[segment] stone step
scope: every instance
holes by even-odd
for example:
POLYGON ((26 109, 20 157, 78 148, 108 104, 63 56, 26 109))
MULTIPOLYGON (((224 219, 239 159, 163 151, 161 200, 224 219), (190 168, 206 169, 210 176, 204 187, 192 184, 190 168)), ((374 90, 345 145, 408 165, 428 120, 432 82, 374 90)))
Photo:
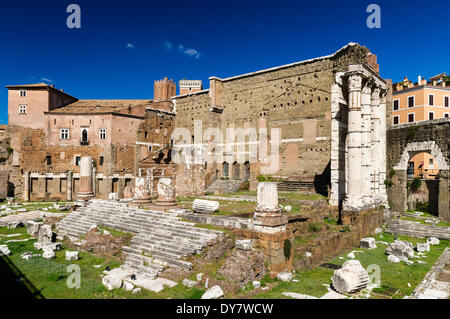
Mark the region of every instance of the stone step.
POLYGON ((155 240, 153 241, 170 242, 175 242, 175 244, 183 244, 183 246, 188 247, 192 250, 194 251, 198 251, 202 250, 205 245, 207 245, 208 244, 203 241, 191 240, 181 236, 170 236, 157 233, 153 232, 144 232, 134 236, 137 238, 141 239, 145 241, 150 241, 155 240))
POLYGON ((140 255, 130 252, 129 252, 127 256, 126 260, 130 266, 135 266, 133 267, 139 268, 140 266, 144 266, 144 260, 147 264, 146 266, 147 270, 152 270, 155 272, 163 271, 165 268, 165 266, 155 264, 152 259, 146 256, 140 255))
POLYGON ((184 221, 174 213, 161 212, 139 209, 135 207, 129 207, 125 204, 99 200, 92 200, 84 207, 79 207, 76 211, 69 214, 62 220, 56 224, 57 232, 64 232, 71 236, 78 237, 85 235, 93 225, 97 225, 128 232, 133 234, 130 246, 124 246, 122 251, 128 255, 121 268, 150 277, 155 277, 167 266, 192 269, 192 264, 181 258, 200 252, 207 245, 218 237, 223 232, 195 227, 195 223, 184 221), (151 256, 143 256, 144 253, 151 256))
MULTIPOLYGON (((154 234, 155 235, 160 235, 165 236, 166 241, 172 237, 175 241, 177 238, 181 241, 185 240, 186 238, 192 241, 196 248, 201 245, 203 247, 205 243, 209 243, 216 238, 207 237, 190 233, 185 232, 175 228, 166 229, 161 227, 155 228, 155 227, 135 225, 133 226, 120 224, 105 223, 107 227, 120 229, 125 230, 136 230, 140 231, 143 235, 148 234, 146 236, 154 234)), ((65 221, 67 222, 57 225, 57 229, 62 230, 66 230, 70 235, 75 235, 74 231, 77 231, 77 236, 83 235, 88 232, 92 224, 84 221, 65 221)))
MULTIPOLYGON (((179 256, 171 255, 172 254, 163 253, 156 251, 141 250, 141 249, 133 247, 129 247, 125 246, 124 245, 123 250, 128 253, 134 253, 140 255, 144 251, 152 254, 152 258, 158 259, 167 262, 167 264, 178 267, 182 267, 190 270, 193 267, 191 263, 185 261, 179 260, 179 256)), ((146 256, 149 257, 151 256, 146 256)))
POLYGON ((173 245, 169 245, 164 243, 158 242, 144 242, 135 240, 131 240, 131 247, 136 247, 134 248, 141 247, 145 247, 146 249, 158 251, 165 253, 168 253, 181 257, 187 256, 192 254, 196 251, 194 250, 184 248, 181 244, 178 248, 173 248, 173 245))
MULTIPOLYGON (((188 236, 192 239, 199 239, 208 241, 214 240, 217 236, 217 235, 204 232, 202 228, 194 227, 185 227, 176 225, 172 225, 169 223, 162 223, 150 221, 149 222, 132 220, 133 219, 120 222, 108 222, 104 220, 96 219, 92 219, 100 225, 103 224, 108 227, 121 229, 128 230, 151 231, 155 231, 155 229, 159 231, 164 231, 169 234, 173 234, 174 232, 179 235, 188 236)), ((88 222, 81 220, 77 222, 85 226, 92 225, 88 222)))

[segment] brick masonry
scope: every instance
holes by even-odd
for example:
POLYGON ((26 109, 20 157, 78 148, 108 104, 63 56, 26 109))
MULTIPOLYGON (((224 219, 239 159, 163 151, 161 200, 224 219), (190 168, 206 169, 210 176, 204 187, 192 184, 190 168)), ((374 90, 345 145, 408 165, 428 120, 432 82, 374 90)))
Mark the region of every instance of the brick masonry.
POLYGON ((390 205, 395 211, 405 211, 407 208, 407 175, 406 170, 409 159, 416 154, 422 152, 429 152, 435 159, 439 169, 438 182, 438 198, 437 209, 439 217, 448 221, 450 220, 449 201, 449 168, 450 152, 448 144, 450 140, 450 119, 436 119, 438 120, 427 121, 401 125, 393 127, 389 127, 387 131, 387 142, 388 140, 387 159, 388 171, 392 169, 396 172, 392 178, 393 185, 388 188, 388 193, 390 205))

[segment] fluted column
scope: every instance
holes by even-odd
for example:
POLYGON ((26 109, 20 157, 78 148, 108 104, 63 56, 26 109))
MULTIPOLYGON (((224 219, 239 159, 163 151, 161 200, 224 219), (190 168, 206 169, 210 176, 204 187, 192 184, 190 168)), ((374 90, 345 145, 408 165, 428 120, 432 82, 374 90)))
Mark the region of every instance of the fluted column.
POLYGON ((380 178, 379 190, 380 200, 383 205, 387 206, 388 204, 387 194, 386 187, 384 181, 387 175, 386 168, 387 165, 386 160, 387 153, 386 150, 387 145, 386 142, 386 131, 387 127, 386 122, 386 106, 387 108, 386 97, 387 93, 384 89, 381 94, 380 101, 380 105, 379 110, 380 108, 379 133, 379 145, 380 149, 379 154, 380 154, 379 165, 379 180, 380 178))
POLYGON ((361 135, 361 151, 362 159, 361 174, 362 178, 361 180, 362 184, 361 191, 363 198, 365 204, 369 204, 372 200, 371 183, 371 155, 372 157, 371 150, 371 92, 372 94, 371 86, 372 84, 369 80, 364 86, 362 90, 361 103, 362 122, 361 135))
POLYGON ((354 210, 361 206, 361 181, 362 177, 361 162, 361 124, 362 120, 361 111, 361 100, 362 76, 356 72, 349 75, 349 96, 348 131, 348 174, 346 199, 344 201, 344 208, 347 210, 354 210))
POLYGON ((371 104, 372 120, 372 136, 371 140, 372 144, 372 189, 372 193, 375 197, 379 190, 379 185, 380 179, 379 172, 380 172, 379 168, 380 164, 379 162, 381 158, 380 151, 380 91, 380 87, 375 87, 372 92, 371 104))

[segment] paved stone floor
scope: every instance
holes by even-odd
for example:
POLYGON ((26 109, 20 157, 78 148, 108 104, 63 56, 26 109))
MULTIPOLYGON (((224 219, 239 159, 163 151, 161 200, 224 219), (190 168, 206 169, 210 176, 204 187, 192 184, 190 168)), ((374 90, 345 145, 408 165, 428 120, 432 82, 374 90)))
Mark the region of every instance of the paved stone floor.
POLYGON ((448 299, 450 295, 450 250, 448 246, 441 256, 421 283, 415 290, 413 294, 410 298, 417 299, 448 299))

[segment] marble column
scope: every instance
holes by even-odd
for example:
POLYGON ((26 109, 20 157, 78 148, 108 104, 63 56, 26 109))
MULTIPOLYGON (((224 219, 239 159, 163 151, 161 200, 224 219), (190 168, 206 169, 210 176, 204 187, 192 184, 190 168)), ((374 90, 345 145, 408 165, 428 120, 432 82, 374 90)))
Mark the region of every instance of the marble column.
MULTIPOLYGON (((287 217, 283 215, 278 203, 277 183, 271 182, 262 182, 258 184, 257 191, 257 206, 254 214, 255 224, 268 227, 276 227, 281 226, 280 231, 284 231, 286 229, 284 227, 287 223, 287 217)), ((277 230, 269 230, 264 228, 260 230, 263 232, 271 232, 277 230)))
POLYGON ((386 121, 386 106, 387 108, 386 97, 387 93, 385 89, 381 93, 379 111, 380 116, 379 127, 379 139, 380 141, 379 145, 380 149, 379 154, 380 154, 379 167, 379 180, 380 178, 379 191, 380 201, 384 206, 388 207, 388 202, 386 186, 384 182, 386 179, 387 174, 386 170, 387 165, 386 160, 387 153, 386 148, 387 147, 386 140, 386 132, 387 128, 386 121))
POLYGON ((375 87, 372 92, 371 102, 372 132, 371 142, 372 144, 372 151, 371 155, 372 161, 372 193, 374 197, 378 194, 379 190, 379 168, 381 156, 380 151, 380 91, 380 87, 375 87))
POLYGON ((67 174, 67 178, 66 183, 67 181, 66 190, 66 198, 68 201, 72 201, 72 193, 73 177, 73 173, 72 171, 68 171, 67 174))
POLYGON ((362 203, 361 190, 361 182, 362 176, 361 163, 361 124, 362 120, 361 111, 361 100, 362 76, 356 72, 349 75, 349 88, 348 139, 348 169, 347 192, 344 202, 344 210, 358 210, 362 203))
POLYGON ((134 194, 133 198, 133 203, 138 204, 136 205, 148 204, 152 202, 151 193, 149 185, 149 176, 142 176, 142 169, 139 169, 139 176, 136 176, 135 181, 134 194))
POLYGON ((77 196, 83 199, 91 197, 94 195, 93 190, 92 176, 93 174, 93 161, 92 157, 86 156, 82 156, 80 162, 80 188, 77 196))
POLYGON ((367 81, 362 89, 361 104, 362 125, 361 130, 361 162, 362 160, 361 173, 362 178, 361 181, 361 191, 363 198, 364 203, 368 204, 372 202, 371 179, 371 165, 372 167, 371 158, 371 92, 372 94, 371 85, 372 85, 371 81, 367 81))
POLYGON ((157 201, 155 204, 159 206, 174 206, 176 205, 175 196, 175 188, 173 184, 172 186, 172 180, 173 179, 164 177, 159 179, 157 187, 157 195, 158 193, 157 201))
POLYGON ((30 173, 29 171, 25 171, 24 174, 23 179, 24 177, 23 196, 23 200, 27 202, 30 201, 30 173))

